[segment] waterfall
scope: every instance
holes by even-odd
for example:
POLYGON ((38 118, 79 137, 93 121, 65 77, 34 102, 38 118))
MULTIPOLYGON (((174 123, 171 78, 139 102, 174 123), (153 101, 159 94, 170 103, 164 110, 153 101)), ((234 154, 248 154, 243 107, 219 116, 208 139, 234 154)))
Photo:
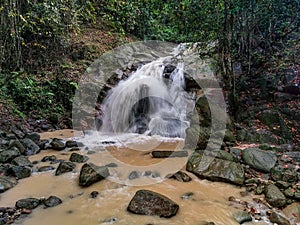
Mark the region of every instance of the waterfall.
POLYGON ((167 79, 163 70, 165 70, 166 64, 170 62, 171 57, 164 57, 143 65, 134 72, 125 80, 120 81, 118 85, 111 89, 103 103, 103 110, 104 114, 103 123, 101 130, 103 132, 126 133, 137 133, 149 135, 158 135, 166 137, 185 137, 185 131, 189 126, 187 115, 193 109, 194 103, 190 94, 185 91, 184 62, 178 62, 176 67, 167 79))

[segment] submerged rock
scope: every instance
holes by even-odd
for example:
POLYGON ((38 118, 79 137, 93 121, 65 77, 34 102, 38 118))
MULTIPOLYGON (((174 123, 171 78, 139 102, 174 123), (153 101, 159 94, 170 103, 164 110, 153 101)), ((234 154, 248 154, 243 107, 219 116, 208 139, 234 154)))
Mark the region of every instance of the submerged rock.
POLYGON ((238 163, 221 159, 210 157, 212 156, 206 156, 199 153, 195 153, 188 159, 186 170, 193 173, 199 177, 202 178, 215 181, 222 181, 231 183, 239 185, 243 185, 245 178, 245 173, 242 165, 238 163))
POLYGON ((85 163, 82 167, 80 172, 79 181, 79 185, 85 187, 89 186, 94 183, 102 180, 109 176, 109 172, 107 167, 103 166, 97 166, 92 163, 85 163))
POLYGON ((263 172, 270 172, 271 168, 272 168, 275 166, 277 159, 277 157, 275 153, 269 151, 265 151, 258 148, 246 148, 242 153, 243 160, 244 160, 246 164, 247 164, 253 168, 263 172))
POLYGON ((180 206, 167 197, 152 191, 146 190, 138 190, 130 202, 127 208, 128 211, 136 214, 158 216, 168 218, 175 216, 177 214, 179 207, 180 206))

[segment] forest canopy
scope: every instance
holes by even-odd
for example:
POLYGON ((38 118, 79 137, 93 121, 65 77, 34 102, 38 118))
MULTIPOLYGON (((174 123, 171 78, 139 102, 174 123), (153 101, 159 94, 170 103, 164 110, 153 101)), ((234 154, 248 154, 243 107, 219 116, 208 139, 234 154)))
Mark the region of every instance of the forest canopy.
POLYGON ((238 82, 245 82, 247 77, 271 75, 275 77, 277 73, 286 69, 294 69, 294 62, 300 54, 298 48, 300 36, 300 0, 164 0, 86 0, 2 0, 0 7, 1 18, 0 23, 0 90, 2 98, 8 99, 13 98, 19 105, 19 111, 37 109, 50 103, 56 103, 60 113, 71 108, 71 96, 77 86, 75 81, 67 81, 67 87, 64 81, 64 69, 69 66, 62 60, 70 51, 70 36, 84 33, 86 28, 94 28, 107 31, 107 33, 124 37, 130 35, 139 40, 160 40, 178 43, 185 42, 198 43, 205 48, 211 43, 215 43, 215 48, 209 49, 207 53, 217 58, 218 72, 222 77, 228 93, 229 105, 234 109, 237 105, 237 96, 238 82), (47 76, 48 67, 56 68, 54 78, 42 83, 36 78, 37 74, 47 76), (237 80, 235 75, 237 71, 243 75, 243 79, 237 80), (68 89, 57 91, 63 85, 68 89))

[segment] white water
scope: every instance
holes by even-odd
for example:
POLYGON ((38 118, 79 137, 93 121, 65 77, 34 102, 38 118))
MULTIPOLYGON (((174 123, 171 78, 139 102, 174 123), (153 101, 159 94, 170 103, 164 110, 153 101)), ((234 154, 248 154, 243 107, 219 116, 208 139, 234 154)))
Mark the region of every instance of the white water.
POLYGON ((171 61, 171 56, 159 59, 144 65, 135 72, 126 80, 121 81, 118 85, 111 90, 108 96, 104 101, 103 107, 104 115, 103 124, 101 132, 128 133, 137 133, 149 135, 158 135, 168 137, 185 137, 185 131, 189 126, 189 122, 186 115, 193 110, 194 102, 192 95, 184 91, 185 86, 184 71, 184 62, 179 62, 176 69, 172 73, 169 80, 164 78, 164 71, 166 63, 171 61))

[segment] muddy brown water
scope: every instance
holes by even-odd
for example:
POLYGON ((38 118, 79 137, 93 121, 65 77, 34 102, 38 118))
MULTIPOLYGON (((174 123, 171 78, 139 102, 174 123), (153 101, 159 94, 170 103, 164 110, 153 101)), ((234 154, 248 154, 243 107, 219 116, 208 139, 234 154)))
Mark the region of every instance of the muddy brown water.
MULTIPOLYGON (((231 225, 238 224, 233 218, 233 213, 242 208, 233 204, 227 200, 231 196, 244 200, 249 200, 251 196, 241 197, 239 193, 245 189, 236 186, 224 183, 201 180, 189 173, 193 180, 185 183, 170 179, 166 179, 149 184, 141 182, 137 185, 126 185, 121 182, 115 182, 111 179, 106 179, 85 188, 79 187, 78 182, 79 173, 82 163, 78 163, 74 172, 70 172, 59 176, 54 176, 55 170, 39 173, 35 172, 28 178, 23 179, 13 188, 0 195, 0 206, 13 206, 17 200, 30 197, 41 198, 46 198, 51 195, 55 195, 62 199, 63 203, 55 207, 46 209, 40 206, 24 219, 15 222, 14 224, 33 225, 89 225, 110 224, 133 225, 153 224, 158 225, 168 224, 189 225, 199 225, 205 222, 213 222, 218 225, 231 225), (153 216, 149 216, 137 215, 127 212, 126 208, 136 191, 141 189, 146 189, 154 191, 164 195, 176 202, 180 207, 176 216, 166 219, 153 216), (91 191, 98 191, 99 195, 95 198, 90 197, 91 191), (182 198, 183 195, 190 192, 194 194, 188 198, 182 198)), ((126 163, 134 163, 139 166, 144 165, 165 163, 158 159, 153 159, 148 153, 119 147, 109 147, 107 151, 113 152, 114 157, 126 163)), ((50 164, 40 162, 43 157, 49 155, 56 155, 58 159, 68 159, 72 152, 67 150, 61 151, 45 150, 38 154, 30 157, 31 161, 39 160, 39 163, 34 166, 38 167, 50 164)), ((42 139, 58 137, 59 138, 73 138, 74 132, 70 130, 59 131, 42 134, 42 139)), ((178 139, 174 142, 161 143, 154 149, 171 149, 178 144, 178 139)), ((102 157, 103 151, 88 155, 92 163, 99 163, 98 159, 102 157)), ((174 158, 171 164, 177 164, 176 159, 174 158)), ((265 223, 249 223, 247 224, 266 224, 265 223)), ((75 134, 77 137, 81 135, 80 132, 75 134)))

